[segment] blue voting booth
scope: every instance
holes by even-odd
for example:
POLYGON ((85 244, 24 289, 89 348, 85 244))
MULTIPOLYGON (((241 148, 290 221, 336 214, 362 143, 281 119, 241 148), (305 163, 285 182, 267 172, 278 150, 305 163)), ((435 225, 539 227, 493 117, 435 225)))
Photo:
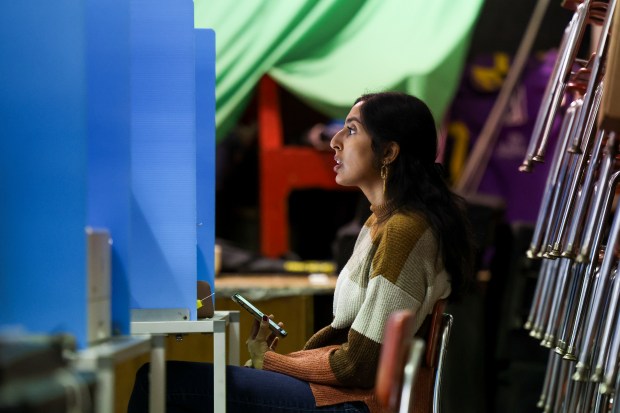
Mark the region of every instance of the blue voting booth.
POLYGON ((196 280, 208 281, 214 288, 215 102, 215 35, 212 30, 194 29, 193 0, 109 0, 34 2, 26 1, 3 3, 0 21, 0 332, 22 329, 30 333, 69 333, 75 336, 80 347, 87 346, 87 255, 86 228, 105 229, 110 235, 112 332, 128 335, 131 310, 186 309, 191 320, 196 318, 196 280))

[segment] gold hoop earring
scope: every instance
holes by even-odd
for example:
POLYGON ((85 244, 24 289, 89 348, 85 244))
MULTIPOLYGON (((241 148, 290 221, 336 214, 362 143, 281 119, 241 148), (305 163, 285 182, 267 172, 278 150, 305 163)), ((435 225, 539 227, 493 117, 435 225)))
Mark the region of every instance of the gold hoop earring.
POLYGON ((381 167, 380 172, 381 179, 383 180, 383 193, 385 196, 386 192, 386 184, 388 177, 389 172, 388 165, 390 165, 386 162, 385 161, 381 167))

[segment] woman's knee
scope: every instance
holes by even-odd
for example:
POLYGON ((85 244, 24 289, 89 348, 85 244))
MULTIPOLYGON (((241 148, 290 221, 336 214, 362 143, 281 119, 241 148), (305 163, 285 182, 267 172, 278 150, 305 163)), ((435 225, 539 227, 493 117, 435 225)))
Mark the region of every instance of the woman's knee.
POLYGON ((142 389, 147 389, 148 387, 149 379, 150 363, 146 362, 137 371, 135 376, 135 380, 134 387, 138 387, 142 389))
POLYGON ((128 405, 127 412, 130 413, 142 413, 148 410, 148 400, 149 378, 149 373, 150 367, 149 363, 146 363, 140 367, 136 373, 135 380, 128 405))

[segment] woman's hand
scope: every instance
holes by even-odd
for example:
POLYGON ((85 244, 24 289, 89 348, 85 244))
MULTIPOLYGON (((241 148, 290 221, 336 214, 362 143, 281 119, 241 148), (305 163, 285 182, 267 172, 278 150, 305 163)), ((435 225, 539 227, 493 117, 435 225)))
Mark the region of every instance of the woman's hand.
MULTIPOLYGON (((262 370, 263 366, 264 355, 267 351, 274 350, 277 346, 279 338, 274 335, 269 328, 269 319, 273 319, 273 314, 268 317, 264 315, 263 319, 260 323, 256 320, 254 321, 250 335, 246 343, 247 344, 251 359, 246 362, 245 366, 251 367, 262 370)), ((284 323, 277 323, 282 327, 284 323)))

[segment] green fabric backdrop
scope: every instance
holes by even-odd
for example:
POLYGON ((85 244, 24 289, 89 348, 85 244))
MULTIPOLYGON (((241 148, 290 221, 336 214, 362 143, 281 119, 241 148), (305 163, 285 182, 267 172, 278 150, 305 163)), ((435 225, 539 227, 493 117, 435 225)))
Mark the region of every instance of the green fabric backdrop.
POLYGON ((246 106, 260 77, 266 72, 281 85, 312 107, 334 118, 344 117, 356 97, 363 93, 389 89, 405 91, 424 99, 440 121, 455 92, 473 28, 484 0, 195 0, 195 27, 215 29, 216 35, 216 126, 218 143, 234 125, 246 106))

